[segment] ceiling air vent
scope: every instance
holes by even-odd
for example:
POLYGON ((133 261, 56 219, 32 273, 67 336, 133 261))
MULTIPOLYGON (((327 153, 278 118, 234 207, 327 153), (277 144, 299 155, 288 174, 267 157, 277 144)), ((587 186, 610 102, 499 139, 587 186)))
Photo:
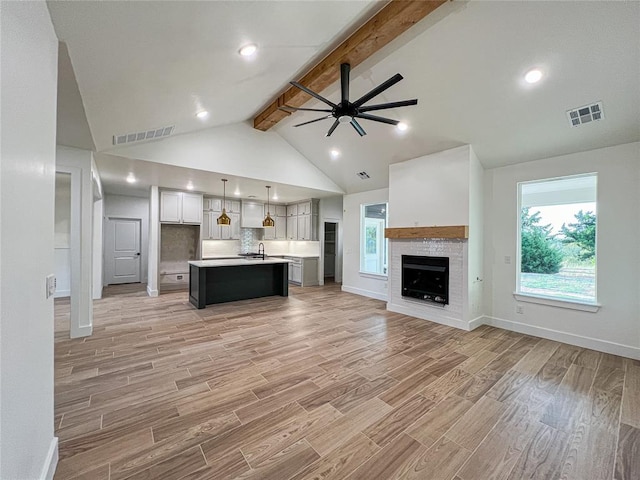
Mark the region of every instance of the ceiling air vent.
POLYGON ((113 135, 113 145, 119 145, 153 139, 168 136, 172 134, 175 128, 175 124, 171 126, 163 127, 144 131, 118 135, 113 135))
POLYGON ((357 175, 360 179, 365 180, 370 178, 369 174, 367 172, 363 171, 362 172, 358 172, 357 175))
POLYGON ((572 109, 567 111, 567 116, 571 126, 575 127, 589 122, 601 120, 604 116, 602 103, 601 101, 596 103, 572 109))

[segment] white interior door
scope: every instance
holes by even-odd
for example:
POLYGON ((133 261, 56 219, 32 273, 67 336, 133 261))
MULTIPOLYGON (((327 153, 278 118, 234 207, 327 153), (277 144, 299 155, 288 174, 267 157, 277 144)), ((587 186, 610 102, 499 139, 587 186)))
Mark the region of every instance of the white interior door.
POLYGON ((105 231, 105 284, 133 283, 140 282, 141 221, 137 219, 108 218, 105 231))

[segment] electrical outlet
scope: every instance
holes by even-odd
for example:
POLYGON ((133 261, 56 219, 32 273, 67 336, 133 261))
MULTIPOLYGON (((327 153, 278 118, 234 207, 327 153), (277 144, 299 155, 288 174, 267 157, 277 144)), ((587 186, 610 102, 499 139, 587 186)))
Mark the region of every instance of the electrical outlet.
POLYGON ((516 305, 516 314, 524 314, 524 307, 521 305, 516 305))
POLYGON ((49 298, 55 294, 56 288, 56 278, 54 274, 51 274, 46 277, 46 298, 49 298))
POLYGON ((505 256, 504 259, 504 263, 507 264, 511 264, 511 256, 505 256))

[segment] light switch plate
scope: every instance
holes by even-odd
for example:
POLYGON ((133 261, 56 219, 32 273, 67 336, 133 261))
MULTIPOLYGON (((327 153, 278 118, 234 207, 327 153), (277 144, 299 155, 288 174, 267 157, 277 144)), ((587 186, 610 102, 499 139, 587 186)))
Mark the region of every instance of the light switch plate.
POLYGON ((55 294, 56 288, 56 278, 54 274, 51 274, 46 277, 46 298, 49 298, 55 294))

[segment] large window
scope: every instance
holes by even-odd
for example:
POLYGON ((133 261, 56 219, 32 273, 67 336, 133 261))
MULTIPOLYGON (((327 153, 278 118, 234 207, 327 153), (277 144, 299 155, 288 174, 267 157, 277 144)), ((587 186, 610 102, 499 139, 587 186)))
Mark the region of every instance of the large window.
POLYGON ((387 241, 384 235, 387 222, 387 203, 362 205, 361 212, 360 272, 381 275, 387 275, 387 241))
POLYGON ((596 234, 597 204, 596 199, 597 173, 522 183, 518 184, 520 213, 519 232, 519 252, 517 293, 531 296, 589 304, 596 303, 596 234))

